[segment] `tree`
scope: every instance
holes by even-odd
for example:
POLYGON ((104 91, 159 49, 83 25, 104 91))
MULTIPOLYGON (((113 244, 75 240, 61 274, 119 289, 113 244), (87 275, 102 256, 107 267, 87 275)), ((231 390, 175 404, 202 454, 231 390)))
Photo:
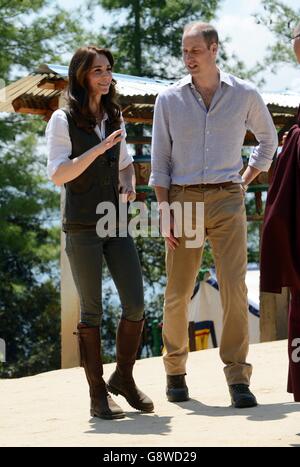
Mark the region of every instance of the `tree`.
POLYGON ((1 365, 0 376, 21 376, 38 372, 51 368, 58 368, 60 357, 59 346, 59 291, 57 278, 52 266, 58 259, 59 247, 59 237, 57 229, 49 226, 49 218, 56 209, 57 195, 46 186, 43 177, 39 174, 41 167, 32 151, 34 135, 24 137, 0 157, 0 336, 6 341, 7 363, 1 365))
POLYGON ((264 68, 268 67, 272 72, 276 72, 280 64, 284 63, 288 64, 297 63, 291 45, 291 41, 293 30, 299 21, 300 15, 300 9, 295 9, 288 6, 282 1, 278 0, 262 0, 262 5, 264 9, 264 13, 256 13, 255 16, 257 23, 269 29, 272 33, 276 43, 267 47, 267 54, 265 59, 264 68))
MULTIPOLYGON (((5 340, 7 362, 0 365, 0 375, 4 377, 23 376, 60 367, 60 305, 58 271, 59 247, 59 229, 53 222, 53 217, 59 217, 59 199, 58 192, 53 190, 45 179, 45 162, 38 144, 40 136, 44 134, 45 124, 39 118, 15 114, 0 116, 0 337, 5 340)), ((84 33, 75 17, 48 0, 0 0, 0 34, 1 38, 0 59, 0 77, 7 84, 10 79, 15 79, 26 70, 31 72, 38 63, 48 61, 60 61, 62 52, 73 51, 82 40, 84 33)))
MULTIPOLYGON (((116 57, 116 71, 135 75, 173 79, 178 79, 184 72, 181 56, 181 41, 183 26, 189 22, 198 20, 210 22, 214 20, 218 9, 221 4, 222 0, 106 0, 90 0, 91 8, 98 4, 115 16, 116 20, 113 25, 106 28, 106 43, 113 50, 116 57)), ((242 78, 254 81, 262 68, 258 63, 251 70, 235 54, 229 55, 226 50, 226 45, 230 38, 224 38, 220 45, 219 62, 227 71, 238 74, 242 78)), ((263 79, 259 79, 258 85, 263 83, 263 79)))
POLYGON ((117 64, 119 71, 139 76, 152 76, 175 77, 175 70, 170 68, 170 64, 175 60, 175 67, 179 67, 177 60, 180 55, 182 28, 187 22, 200 19, 209 21, 213 19, 221 0, 111 0, 96 0, 94 4, 99 3, 106 10, 119 17, 118 23, 107 28, 108 45, 114 50, 118 59, 117 64), (120 15, 124 20, 120 25, 120 15))

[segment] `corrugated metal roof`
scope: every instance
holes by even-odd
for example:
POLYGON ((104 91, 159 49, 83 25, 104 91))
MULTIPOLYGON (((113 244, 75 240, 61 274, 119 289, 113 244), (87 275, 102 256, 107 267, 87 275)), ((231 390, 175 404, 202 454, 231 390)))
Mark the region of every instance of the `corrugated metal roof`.
MULTIPOLYGON (((117 73, 113 73, 113 76, 117 82, 117 90, 120 95, 125 96, 145 96, 143 95, 155 96, 161 91, 171 84, 172 84, 172 81, 155 79, 144 77, 137 77, 137 76, 121 74, 117 73)), ((47 64, 42 64, 36 69, 37 73, 41 73, 56 74, 57 78, 68 79, 68 67, 59 65, 47 64)))
MULTIPOLYGON (((120 94, 125 96, 144 95, 151 95, 155 96, 165 88, 174 83, 174 81, 154 79, 145 77, 140 77, 129 75, 114 73, 113 75, 117 82, 117 87, 120 94)), ((294 109, 299 107, 300 101, 300 94, 292 93, 262 93, 262 96, 266 105, 272 105, 294 109)), ((54 64, 43 64, 36 70, 40 73, 56 74, 62 78, 67 79, 68 75, 68 67, 54 64)))
MULTIPOLYGON (((59 96, 61 89, 51 90, 38 87, 39 83, 46 79, 50 81, 56 81, 60 79, 67 80, 68 71, 68 67, 54 64, 41 64, 34 73, 26 77, 20 79, 1 90, 0 109, 1 112, 14 112, 12 101, 19 97, 37 108, 42 108, 46 102, 55 97, 59 96)), ((151 107, 153 105, 156 95, 170 85, 172 81, 147 78, 114 73, 113 75, 117 82, 117 89, 122 99, 128 97, 129 103, 138 104, 146 104, 151 107), (143 97, 148 97, 148 100, 143 101, 143 97)), ((285 110, 293 113, 298 107, 300 103, 300 94, 284 93, 261 93, 264 101, 274 113, 284 114, 285 110)))
POLYGON ((12 105, 12 102, 19 97, 26 96, 26 100, 31 98, 36 100, 37 97, 46 99, 47 100, 59 95, 61 91, 59 90, 50 90, 39 88, 38 85, 43 79, 47 78, 55 77, 55 74, 34 74, 20 79, 1 90, 2 99, 0 101, 0 112, 13 112, 15 111, 12 105))
POLYGON ((293 109, 298 108, 300 104, 300 94, 292 93, 262 93, 262 98, 263 96, 264 101, 267 105, 271 105, 293 109))

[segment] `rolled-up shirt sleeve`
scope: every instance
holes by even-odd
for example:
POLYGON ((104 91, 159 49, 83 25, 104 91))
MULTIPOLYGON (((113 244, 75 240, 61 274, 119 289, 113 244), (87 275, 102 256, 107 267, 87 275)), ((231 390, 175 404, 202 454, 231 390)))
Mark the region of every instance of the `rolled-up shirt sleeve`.
POLYGON ((278 146, 278 135, 271 116, 268 109, 259 93, 255 90, 252 90, 250 96, 250 108, 246 124, 247 128, 254 134, 259 144, 253 151, 249 160, 249 165, 261 171, 267 172, 270 167, 276 150, 278 146))
POLYGON ((121 122, 120 127, 124 132, 123 139, 121 140, 120 147, 120 149, 119 170, 123 170, 124 169, 129 165, 134 162, 134 160, 132 156, 128 154, 128 149, 126 143, 126 137, 127 135, 124 121, 122 118, 121 122))
POLYGON ((72 145, 69 134, 69 130, 67 117, 64 111, 59 109, 54 112, 51 117, 47 125, 46 130, 46 140, 48 157, 47 164, 47 173, 50 180, 54 174, 59 166, 61 164, 69 160, 69 156, 71 155, 72 151, 72 145))
POLYGON ((169 123, 167 103, 165 97, 159 95, 157 98, 154 110, 154 114, 152 136, 151 159, 151 173, 149 181, 149 186, 158 186, 166 188, 170 188, 171 178, 171 160, 172 142, 169 127, 169 123))

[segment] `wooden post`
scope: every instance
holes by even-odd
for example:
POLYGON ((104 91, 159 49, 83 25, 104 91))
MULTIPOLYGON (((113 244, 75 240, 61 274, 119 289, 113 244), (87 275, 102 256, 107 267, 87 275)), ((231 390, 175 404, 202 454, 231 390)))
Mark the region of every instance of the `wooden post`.
POLYGON ((277 294, 261 292, 260 297, 260 341, 265 342, 286 339, 287 337, 287 327, 288 319, 287 321, 289 301, 289 288, 282 288, 282 294, 277 294))
MULTIPOLYGON (((69 262, 65 250, 65 233, 61 231, 61 368, 72 368, 80 365, 79 351, 77 337, 72 333, 76 331, 80 315, 79 299, 70 268, 69 262)), ((63 205, 63 201, 65 194, 64 188, 61 189, 61 206, 63 205)))
MULTIPOLYGON (((290 296, 288 288, 283 288, 281 294, 277 294, 264 292, 260 292, 260 342, 266 342, 286 339, 288 332, 288 311, 290 296)), ((260 250, 261 248, 261 240, 263 224, 261 222, 259 231, 260 239, 260 250)))
MULTIPOLYGON (((65 250, 65 233, 61 231, 61 368, 72 368, 80 365, 79 349, 78 346, 77 336, 73 335, 77 328, 77 324, 79 320, 80 312, 79 299, 70 268, 69 262, 65 250)), ((61 214, 62 212, 62 207, 64 203, 65 191, 64 187, 61 188, 61 214)), ((59 101, 59 108, 63 107, 65 103, 62 94, 59 101)))

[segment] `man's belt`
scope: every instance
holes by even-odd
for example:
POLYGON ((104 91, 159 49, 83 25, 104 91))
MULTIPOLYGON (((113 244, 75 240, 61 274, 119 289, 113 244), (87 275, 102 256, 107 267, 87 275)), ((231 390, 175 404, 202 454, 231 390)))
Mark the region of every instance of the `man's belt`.
POLYGON ((230 186, 235 185, 237 185, 238 184, 231 181, 229 182, 218 183, 212 184, 202 184, 184 185, 172 185, 175 186, 179 186, 183 188, 196 188, 200 189, 211 188, 211 189, 216 188, 221 188, 230 186))

